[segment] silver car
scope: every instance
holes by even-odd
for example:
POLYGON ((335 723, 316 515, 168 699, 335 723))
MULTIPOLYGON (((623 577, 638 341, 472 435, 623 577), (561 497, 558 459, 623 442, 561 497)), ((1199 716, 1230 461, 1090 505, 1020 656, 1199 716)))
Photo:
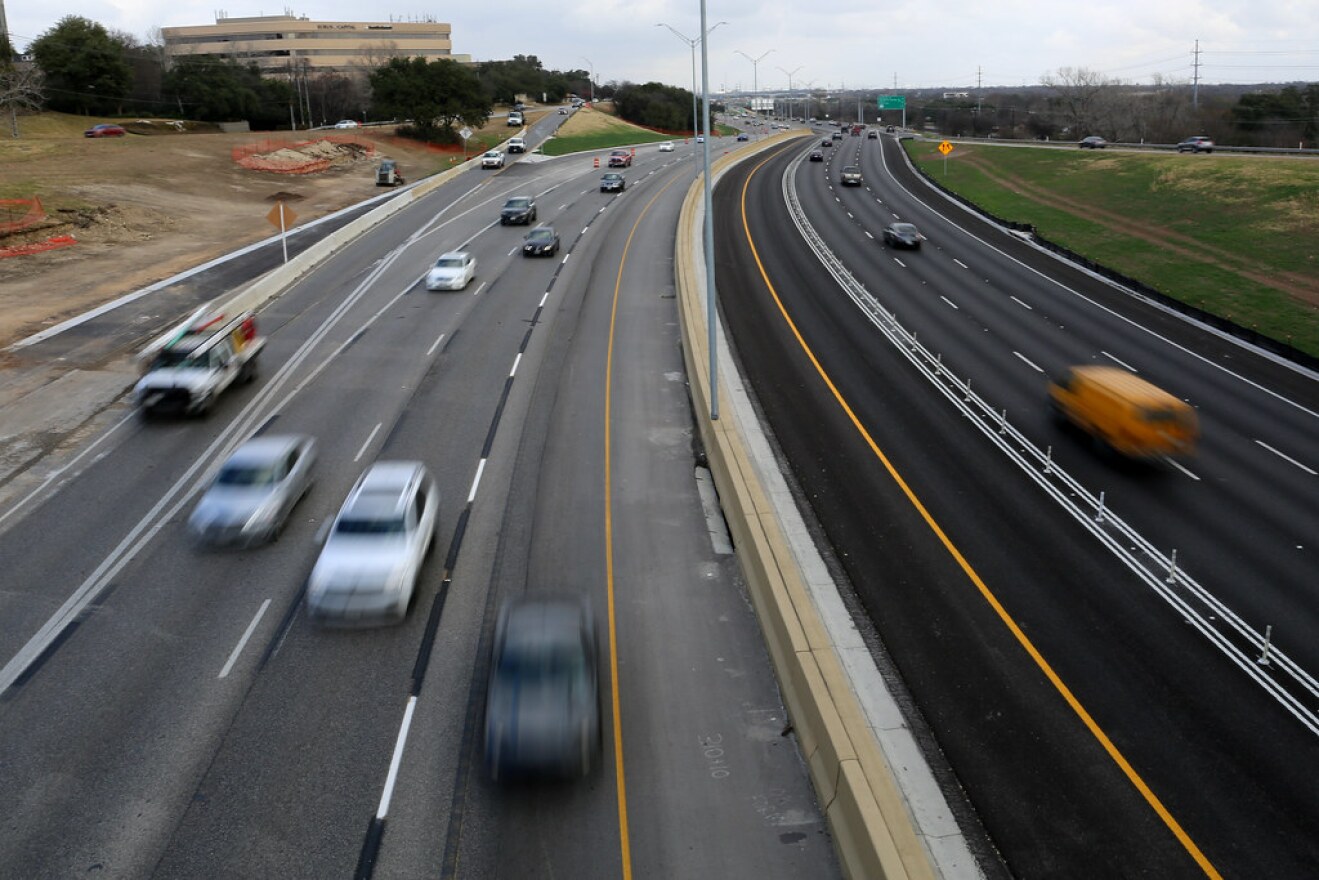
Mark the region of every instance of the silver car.
POLYGON ((424 465, 419 462, 384 461, 373 464, 357 481, 333 523, 308 581, 307 598, 310 617, 325 622, 350 623, 395 622, 406 617, 424 560, 432 544, 440 501, 439 491, 424 465))
POLYGON ((459 251, 442 254, 427 274, 425 282, 428 291, 445 290, 462 290, 474 279, 476 270, 476 259, 468 252, 459 251))
POLYGON ((312 486, 312 468, 316 458, 316 444, 312 437, 302 435, 256 437, 244 442, 222 465, 189 518, 188 527, 201 541, 214 544, 249 544, 276 539, 292 510, 312 486))

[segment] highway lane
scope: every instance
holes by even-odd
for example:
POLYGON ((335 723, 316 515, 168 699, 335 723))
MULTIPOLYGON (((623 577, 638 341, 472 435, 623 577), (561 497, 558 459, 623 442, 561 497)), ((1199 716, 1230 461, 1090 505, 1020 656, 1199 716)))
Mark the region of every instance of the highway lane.
POLYGON ((639 877, 716 872, 727 876, 837 874, 830 843, 791 738, 734 561, 711 547, 697 494, 671 287, 672 221, 691 168, 659 153, 643 156, 623 197, 601 196, 583 160, 517 163, 464 197, 426 199, 337 256, 262 312, 272 338, 259 383, 229 395, 204 422, 122 422, 96 461, 0 535, 0 553, 21 563, 5 593, 6 660, 78 580, 93 572, 136 522, 152 530, 58 646, 0 704, 0 751, 12 817, 0 837, 7 867, 25 876, 62 876, 95 868, 109 876, 321 876, 351 871, 378 809, 409 694, 418 700, 377 862, 383 876, 532 874, 550 867, 580 876, 609 875, 627 864, 612 759, 583 785, 506 792, 484 783, 472 744, 481 719, 481 666, 498 597, 534 587, 580 585, 592 594, 604 627, 602 504, 613 502, 621 731, 633 812, 631 866, 639 877), (309 627, 298 605, 318 533, 366 462, 378 457, 420 457, 435 471, 444 500, 435 548, 413 614, 399 627, 356 633, 309 627), (317 485, 277 544, 247 552, 197 552, 182 534, 191 465, 214 460, 216 436, 243 436, 258 427, 314 433, 322 442, 317 485), (541 213, 563 233, 568 260, 524 260, 514 250, 521 233, 490 222, 507 193, 543 192, 541 213), (427 294, 415 284, 435 253, 465 243, 479 255, 478 281, 465 293, 427 294), (612 447, 617 460, 608 492, 601 464, 607 324, 619 286, 612 447), (431 619, 437 623, 428 666, 415 667, 431 619), (179 506, 150 512, 177 485, 179 506), (633 258, 616 273, 630 241, 633 258))
MULTIPOLYGON (((782 175, 793 157, 767 162, 746 192, 750 237, 788 314, 853 413, 966 561, 960 566, 901 492, 801 351, 741 238, 718 255, 723 313, 780 444, 842 567, 847 571, 989 832, 1016 873, 1089 872, 1099 851, 1117 874, 1195 875, 1215 865, 1229 875, 1301 876, 1314 859, 1315 803, 1295 769, 1316 766, 1313 736, 1095 543, 1091 529, 1054 507, 989 445, 979 427, 933 390, 844 296, 785 216, 782 175), (992 595, 1108 737, 1112 752, 1090 734, 985 599, 992 595), (1161 803, 1155 808, 1113 760, 1121 753, 1161 803)), ((1121 515, 1143 513, 1139 528, 1162 528, 1166 510, 1175 512, 1156 546, 1180 546, 1191 572, 1241 602, 1258 601, 1261 591, 1285 599, 1288 618, 1305 625, 1313 611, 1305 552, 1269 561, 1291 530, 1314 533, 1313 486, 1261 463, 1228 476, 1242 456, 1218 451, 1231 444, 1231 398, 1258 395, 1246 404, 1272 430, 1313 449, 1292 408, 1148 336, 1124 339, 1131 327, 1004 259, 1005 271, 882 175, 877 141, 859 144, 870 190, 830 191, 820 164, 803 162, 796 177, 802 208, 854 277, 983 395, 1008 409, 1011 424, 1051 445, 1066 467, 1095 478, 1121 515), (1186 377, 1188 398, 1210 410, 1205 429, 1228 434, 1207 440, 1199 482, 1178 471, 1132 471, 1099 462, 1046 422, 1042 376, 1013 354, 1033 341, 1081 362, 1096 342, 1128 345, 1141 368, 1186 377), (895 213, 916 222, 931 237, 919 254, 890 256, 871 238, 895 213), (1248 520, 1272 498, 1283 506, 1277 519, 1248 520), (1264 547, 1242 562, 1236 548, 1252 541, 1264 547), (1249 579, 1226 583, 1244 569, 1249 579)), ((1287 395, 1305 381, 1146 308, 1146 323, 1212 361, 1230 353, 1238 371, 1287 395)), ((721 228, 741 228, 741 175, 732 175, 715 200, 721 228)), ((1287 649, 1306 658, 1314 640, 1291 641, 1287 649)), ((1028 253, 1018 258, 1045 271, 1050 261, 1028 253)), ((1089 279, 1088 297, 1104 293, 1089 279)), ((1123 304, 1126 317, 1143 307, 1123 304)))

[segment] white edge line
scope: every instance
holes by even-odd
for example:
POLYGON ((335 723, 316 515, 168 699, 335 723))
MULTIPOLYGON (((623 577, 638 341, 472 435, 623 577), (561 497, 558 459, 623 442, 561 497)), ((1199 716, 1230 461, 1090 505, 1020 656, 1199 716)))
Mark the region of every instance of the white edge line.
POLYGON ((1023 307, 1033 311, 1033 307, 1027 303, 1023 301, 1014 295, 1010 295, 1011 299, 1016 302, 1023 307))
POLYGON ((1165 461, 1170 465, 1194 480, 1200 481, 1200 478, 1193 472, 1175 460, 1170 458, 1165 457, 1165 461))
POLYGON ((950 306, 955 309, 960 309, 954 302, 950 300, 945 296, 941 295, 940 298, 950 306))
POLYGON ((353 459, 354 462, 359 461, 362 457, 379 430, 384 423, 377 423, 370 433, 353 459))
POLYGON ((228 658, 228 660, 218 675, 219 680, 226 678, 229 674, 245 646, 254 632, 260 621, 271 603, 271 599, 267 598, 262 604, 228 658))
POLYGON ((467 503, 471 503, 475 500, 484 469, 487 459, 483 457, 479 462, 467 499, 467 503))
POLYGON ((384 819, 387 815, 390 802, 401 764, 402 757, 408 736, 417 698, 413 695, 409 697, 404 716, 396 742, 376 818, 384 819))
POLYGON ((961 267, 968 270, 969 267, 959 259, 954 258, 954 262, 961 267))
POLYGON ((447 335, 442 332, 432 345, 427 352, 427 357, 432 356, 447 335))

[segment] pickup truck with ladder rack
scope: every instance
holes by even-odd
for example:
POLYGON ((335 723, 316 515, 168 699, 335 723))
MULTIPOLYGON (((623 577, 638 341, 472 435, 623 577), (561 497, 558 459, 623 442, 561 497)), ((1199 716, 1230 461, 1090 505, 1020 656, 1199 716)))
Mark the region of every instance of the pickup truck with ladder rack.
POLYGON ((230 315, 212 312, 204 307, 186 321, 152 344, 139 355, 143 375, 134 387, 134 399, 144 414, 171 412, 187 415, 201 415, 211 408, 219 394, 236 382, 252 382, 256 377, 257 359, 266 342, 265 337, 258 337, 254 312, 244 311, 230 315))

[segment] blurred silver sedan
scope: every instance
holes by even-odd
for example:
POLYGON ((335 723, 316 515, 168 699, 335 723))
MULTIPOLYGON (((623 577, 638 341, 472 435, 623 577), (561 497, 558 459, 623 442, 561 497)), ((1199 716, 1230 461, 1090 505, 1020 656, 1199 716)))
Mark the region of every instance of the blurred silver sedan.
POLYGON ((316 444, 312 437, 302 435, 256 437, 244 442, 222 465, 189 518, 188 527, 202 541, 215 544, 248 544, 276 539, 292 510, 312 486, 312 468, 316 458, 316 444))
POLYGON ((419 462, 381 461, 368 468, 354 486, 332 525, 309 579, 307 597, 309 614, 317 621, 343 623, 369 623, 379 621, 400 621, 406 616, 425 556, 430 549, 438 516, 440 493, 424 465, 419 462))
POLYGON ((601 745, 601 724, 596 659, 598 651, 592 609, 585 596, 527 596, 505 603, 498 618, 489 673, 485 731, 485 757, 488 773, 497 780, 513 776, 586 776, 590 771, 601 745))

